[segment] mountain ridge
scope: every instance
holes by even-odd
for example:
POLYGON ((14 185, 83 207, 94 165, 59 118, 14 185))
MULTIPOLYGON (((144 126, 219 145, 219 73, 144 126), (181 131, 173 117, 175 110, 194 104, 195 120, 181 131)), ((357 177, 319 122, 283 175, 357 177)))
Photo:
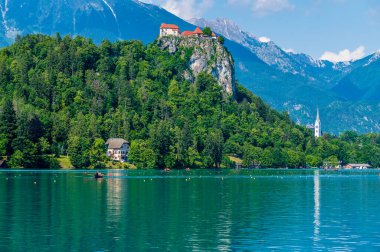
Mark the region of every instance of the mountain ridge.
POLYGON ((273 71, 273 76, 258 75, 259 68, 251 61, 258 61, 252 55, 251 58, 234 54, 237 64, 237 70, 240 81, 254 91, 276 109, 288 111, 297 122, 304 124, 312 124, 314 117, 313 111, 319 104, 321 108, 323 121, 327 122, 324 126, 327 131, 338 133, 348 129, 358 130, 360 132, 368 132, 379 131, 380 117, 379 101, 380 97, 380 86, 377 62, 380 62, 380 53, 376 52, 356 61, 334 63, 324 60, 318 60, 306 54, 301 53, 287 52, 272 41, 263 41, 251 34, 242 30, 237 24, 230 20, 220 18, 215 20, 197 19, 189 20, 194 24, 204 27, 209 26, 218 33, 245 47, 257 58, 267 65, 273 71), (275 76, 283 81, 278 81, 275 76), (338 125, 339 120, 343 123, 338 125), (348 118, 348 114, 353 115, 348 118))

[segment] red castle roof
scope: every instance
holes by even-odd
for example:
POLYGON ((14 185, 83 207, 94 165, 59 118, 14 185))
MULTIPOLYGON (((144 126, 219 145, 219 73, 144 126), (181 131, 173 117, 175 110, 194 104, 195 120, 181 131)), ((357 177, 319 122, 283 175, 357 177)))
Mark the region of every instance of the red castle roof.
POLYGON ((212 37, 216 37, 216 35, 213 31, 212 33, 212 37))
POLYGON ((160 27, 160 29, 168 29, 179 30, 179 27, 177 25, 171 24, 167 24, 163 23, 160 27))
POLYGON ((194 34, 198 35, 198 34, 202 35, 204 33, 202 31, 198 26, 193 33, 194 34))
POLYGON ((191 31, 184 31, 182 34, 182 36, 191 36, 195 34, 191 31))

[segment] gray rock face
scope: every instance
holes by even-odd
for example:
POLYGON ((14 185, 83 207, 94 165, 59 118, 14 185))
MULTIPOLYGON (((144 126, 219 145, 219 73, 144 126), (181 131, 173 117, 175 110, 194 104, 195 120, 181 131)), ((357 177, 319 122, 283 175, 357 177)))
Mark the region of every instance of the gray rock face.
POLYGON ((193 50, 189 62, 189 68, 191 69, 191 73, 184 73, 184 77, 192 83, 201 72, 206 72, 213 75, 226 93, 233 96, 235 95, 235 76, 234 61, 231 55, 222 44, 210 38, 186 37, 177 37, 167 36, 159 39, 157 43, 161 49, 166 49, 171 53, 175 53, 181 48, 189 48, 193 50))

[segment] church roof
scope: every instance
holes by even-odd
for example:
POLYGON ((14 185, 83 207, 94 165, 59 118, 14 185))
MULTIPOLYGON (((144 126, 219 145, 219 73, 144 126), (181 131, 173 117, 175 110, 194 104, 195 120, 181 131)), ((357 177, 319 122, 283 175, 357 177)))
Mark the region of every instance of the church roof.
POLYGON ((317 120, 320 120, 319 115, 319 108, 317 106, 317 120))

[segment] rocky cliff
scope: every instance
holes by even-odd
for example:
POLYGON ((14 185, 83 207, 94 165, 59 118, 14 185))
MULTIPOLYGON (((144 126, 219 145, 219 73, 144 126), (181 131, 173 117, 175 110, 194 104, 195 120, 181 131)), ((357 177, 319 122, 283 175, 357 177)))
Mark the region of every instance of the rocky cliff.
POLYGON ((222 44, 210 38, 186 37, 179 37, 169 36, 158 39, 158 46, 164 50, 168 49, 170 53, 175 53, 180 50, 185 49, 192 49, 192 51, 189 62, 189 67, 191 71, 184 74, 185 78, 190 81, 193 82, 198 74, 202 72, 206 72, 213 75, 226 93, 233 96, 235 95, 235 76, 234 61, 231 55, 222 44))

